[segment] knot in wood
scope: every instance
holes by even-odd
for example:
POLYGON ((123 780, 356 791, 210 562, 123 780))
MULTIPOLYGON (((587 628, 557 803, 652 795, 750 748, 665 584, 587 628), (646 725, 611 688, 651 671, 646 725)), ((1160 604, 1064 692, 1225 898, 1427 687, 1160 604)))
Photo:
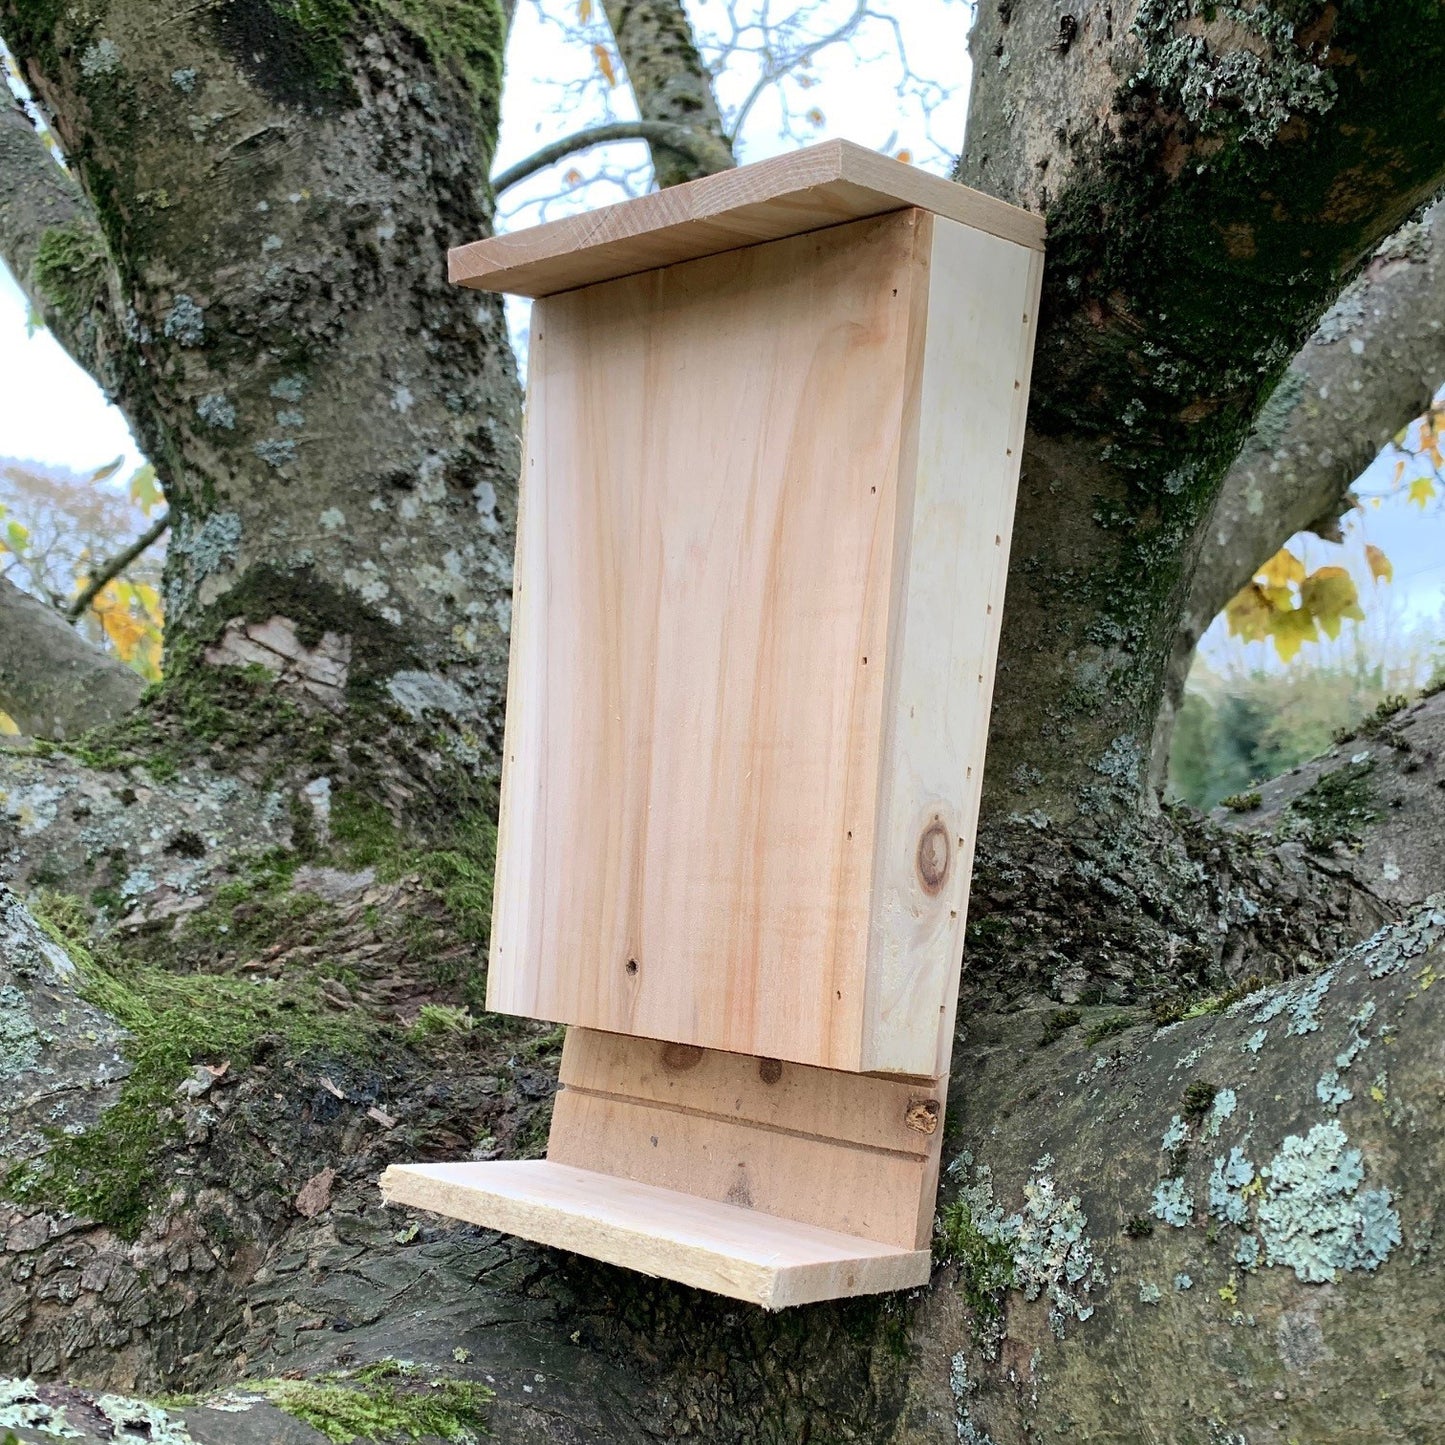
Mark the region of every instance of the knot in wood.
POLYGON ((667 1043, 662 1050, 661 1060, 664 1068, 678 1072, 689 1070, 697 1066, 703 1056, 704 1050, 699 1046, 676 1043, 667 1043))
POLYGON ((932 1135, 937 1129, 941 1111, 940 1101, 935 1098, 910 1100, 905 1115, 905 1122, 908 1128, 926 1135, 932 1135))
POLYGON ((916 860, 917 874, 924 890, 931 895, 938 893, 947 877, 951 854, 948 830, 940 819, 935 818, 924 831, 919 841, 916 860))
POLYGON ((780 1080, 782 1073, 782 1062, 776 1059, 760 1059, 758 1068, 759 1078, 766 1084, 772 1085, 780 1080))

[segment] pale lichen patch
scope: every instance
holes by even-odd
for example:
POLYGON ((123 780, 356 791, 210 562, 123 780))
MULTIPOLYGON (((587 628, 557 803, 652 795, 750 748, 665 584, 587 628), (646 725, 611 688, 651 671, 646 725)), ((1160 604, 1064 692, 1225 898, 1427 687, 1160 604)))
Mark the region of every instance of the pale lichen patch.
MULTIPOLYGON (((1069 1320, 1087 1321, 1095 1310, 1088 1297, 1099 1280, 1098 1265, 1078 1195, 1063 1195, 1051 1173, 1053 1161, 1047 1154, 1036 1162, 1024 1187, 1024 1205, 1017 1211, 1006 1215, 994 1196, 992 1172, 988 1165, 976 1165, 973 1182, 960 1191, 960 1200, 968 1207, 974 1227, 985 1240, 1006 1245, 1012 1254, 1013 1281, 1028 1301, 1048 1297, 1050 1327, 1062 1339, 1069 1320)), ((967 1152, 952 1163, 949 1173, 962 1174, 973 1160, 967 1152)))

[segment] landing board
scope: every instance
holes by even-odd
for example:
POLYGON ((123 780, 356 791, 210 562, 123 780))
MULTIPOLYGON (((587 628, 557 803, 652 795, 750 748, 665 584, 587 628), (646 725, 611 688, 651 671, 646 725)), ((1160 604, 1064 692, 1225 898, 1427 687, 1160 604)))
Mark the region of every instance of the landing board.
POLYGON ((661 1276, 773 1310, 828 1299, 915 1287, 927 1283, 932 1265, 928 1250, 902 1249, 653 1186, 543 1160, 390 1166, 380 1180, 386 1202, 429 1210, 650 1275, 661 1276))

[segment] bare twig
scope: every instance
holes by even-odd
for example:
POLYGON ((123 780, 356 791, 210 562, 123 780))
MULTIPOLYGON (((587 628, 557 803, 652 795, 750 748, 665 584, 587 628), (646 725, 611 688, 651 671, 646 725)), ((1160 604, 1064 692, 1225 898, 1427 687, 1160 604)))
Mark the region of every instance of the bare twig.
POLYGON ((576 152, 607 143, 629 140, 655 141, 689 154, 696 154, 704 149, 706 140, 690 127, 675 122, 637 120, 611 122, 586 129, 553 142, 493 178, 493 188, 499 194, 517 183, 576 152))
POLYGON ((106 585, 123 571, 162 536, 169 527, 172 520, 167 510, 156 522, 129 545, 106 562, 92 575, 83 589, 63 610, 67 620, 73 622, 79 619, 106 585))

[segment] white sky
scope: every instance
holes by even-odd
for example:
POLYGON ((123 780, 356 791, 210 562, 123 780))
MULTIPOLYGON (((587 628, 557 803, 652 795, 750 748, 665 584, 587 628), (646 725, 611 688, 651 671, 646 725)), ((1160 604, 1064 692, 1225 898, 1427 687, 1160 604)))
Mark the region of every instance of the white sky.
MULTIPOLYGON (((778 90, 769 91, 750 112, 738 141, 739 158, 747 162, 792 149, 807 140, 839 136, 892 152, 907 148, 916 163, 945 174, 962 141, 969 71, 966 36, 971 13, 964 0, 912 0, 892 8, 893 23, 874 21, 854 44, 824 51, 812 64, 806 89, 791 81, 786 91, 788 122, 778 90), (899 59, 899 46, 909 59, 907 72, 899 59)), ((43 329, 27 335, 27 304, 7 271, 0 264, 0 454, 85 472, 123 455, 122 477, 143 461, 123 419, 43 329)), ((578 0, 520 0, 511 44, 497 170, 504 169, 548 142, 603 118, 636 116, 626 84, 611 89, 601 76, 587 41, 607 38, 596 26, 586 40, 566 39, 558 21, 575 22, 578 0)), ((1313 538, 1303 541, 1311 567, 1344 560, 1364 583, 1363 542, 1380 545, 1395 565, 1392 604, 1413 615, 1435 616, 1445 604, 1445 508, 1437 501, 1427 513, 1399 499, 1351 517, 1345 556, 1313 538)), ((640 142, 579 154, 507 193, 499 222, 504 230, 614 200, 645 181, 645 149, 640 142), (584 180, 571 184, 563 178, 574 166, 584 180)), ((736 52, 719 75, 717 87, 723 109, 731 116, 750 91, 759 71, 756 56, 736 52)), ((689 8, 704 42, 726 24, 730 11, 751 11, 749 0, 690 0, 689 8)), ((823 33, 854 9, 855 0, 816 0, 814 33, 823 33)), ((1204 645, 1208 655, 1227 645, 1218 623, 1204 645)), ((524 336, 525 307, 513 313, 514 330, 524 336)), ((772 13, 788 13, 789 6, 772 1, 772 13)))

